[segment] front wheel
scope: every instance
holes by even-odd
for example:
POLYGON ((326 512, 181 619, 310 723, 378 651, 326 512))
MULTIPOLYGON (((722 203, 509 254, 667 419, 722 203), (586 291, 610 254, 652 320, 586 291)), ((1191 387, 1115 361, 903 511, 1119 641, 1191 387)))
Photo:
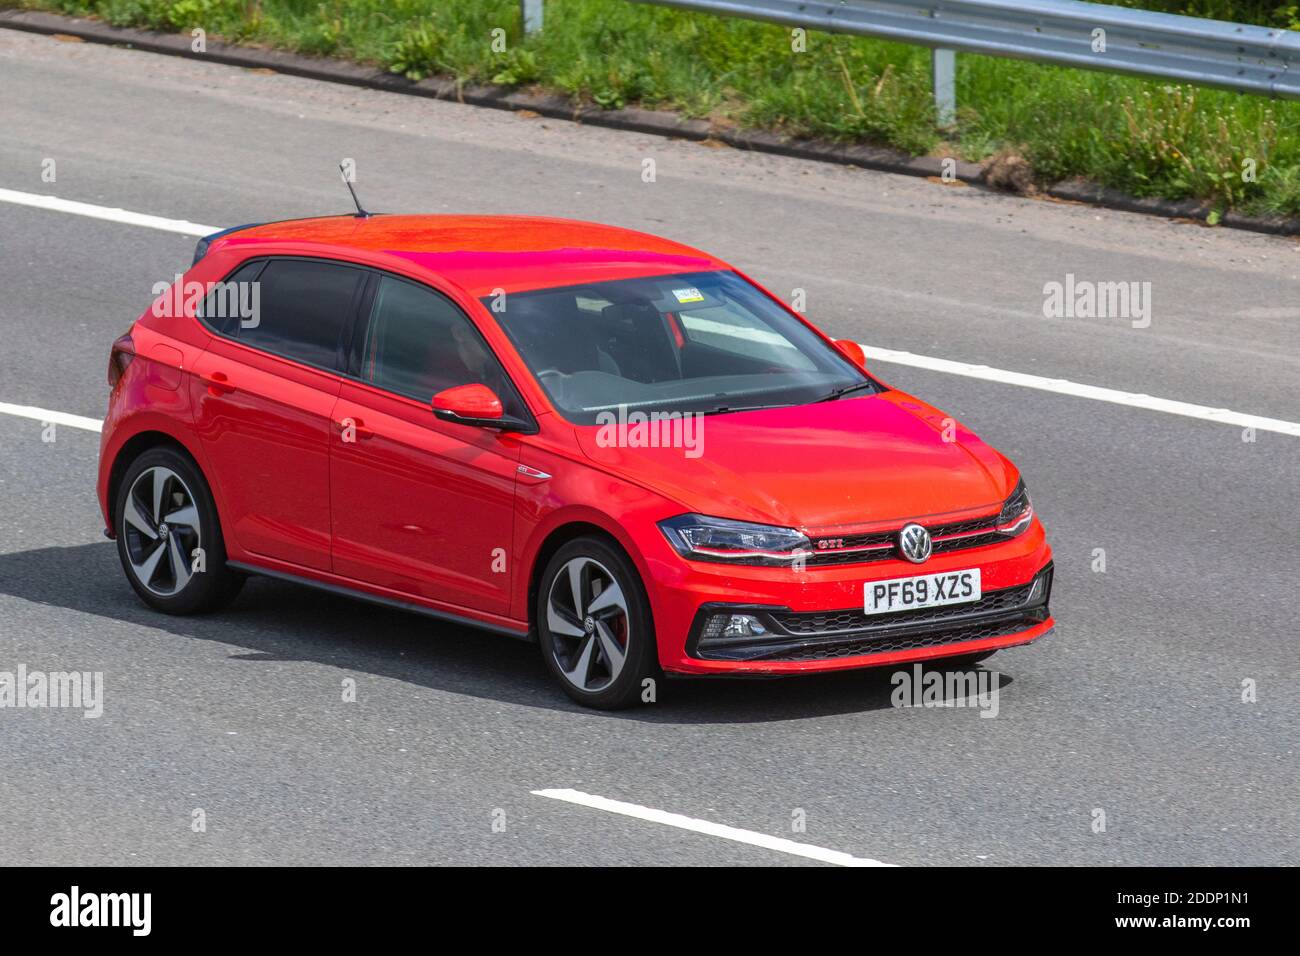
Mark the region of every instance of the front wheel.
POLYGON ((114 510, 119 556, 129 582, 140 597, 153 608, 171 614, 185 614, 218 608, 234 598, 245 578, 227 566, 223 539, 212 495, 200 471, 188 457, 170 448, 160 447, 145 451, 129 466, 120 483, 114 510))
POLYGON ((650 682, 660 677, 653 623, 644 589, 632 563, 617 549, 597 537, 582 537, 563 545, 546 566, 538 591, 536 614, 539 641, 546 665, 570 697, 582 705, 600 709, 621 709, 635 704, 650 682))

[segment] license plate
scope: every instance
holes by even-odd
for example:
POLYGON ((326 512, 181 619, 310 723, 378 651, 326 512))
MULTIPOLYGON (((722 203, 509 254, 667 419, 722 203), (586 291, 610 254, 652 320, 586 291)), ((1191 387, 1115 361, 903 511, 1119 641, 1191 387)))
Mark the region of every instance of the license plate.
POLYGON ((978 601, 981 597, 981 573, 979 568, 864 583, 864 611, 868 615, 927 608, 978 601))

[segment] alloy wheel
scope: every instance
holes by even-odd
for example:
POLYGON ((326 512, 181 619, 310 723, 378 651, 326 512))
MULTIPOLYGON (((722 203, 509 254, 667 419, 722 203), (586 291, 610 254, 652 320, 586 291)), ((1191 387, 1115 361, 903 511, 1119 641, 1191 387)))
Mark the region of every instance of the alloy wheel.
POLYGON ((137 579, 151 593, 164 597, 174 596, 184 589, 191 579, 191 555, 201 544, 200 517, 193 493, 176 472, 162 465, 145 469, 133 482, 124 502, 123 529, 128 560, 137 579))
POLYGON ((562 674, 573 686, 588 693, 601 691, 613 683, 623 669, 628 647, 630 620, 626 597, 614 576, 603 564, 589 557, 577 557, 565 563, 553 579, 546 605, 547 625, 552 638, 552 654, 562 674))

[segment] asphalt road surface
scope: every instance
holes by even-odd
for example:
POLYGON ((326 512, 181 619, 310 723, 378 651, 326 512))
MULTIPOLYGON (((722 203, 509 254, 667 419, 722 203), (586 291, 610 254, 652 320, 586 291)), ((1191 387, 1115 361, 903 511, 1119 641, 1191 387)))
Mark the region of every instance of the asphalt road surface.
MULTIPOLYGON (((1056 552, 1055 634, 985 662, 1002 683, 995 719, 972 707, 893 708, 888 672, 777 681, 668 681, 657 704, 617 715, 579 710, 552 684, 532 646, 259 578, 220 616, 169 619, 146 610, 126 584, 95 507, 96 433, 23 417, 0 413, 0 669, 103 671, 104 715, 90 720, 77 711, 0 709, 0 864, 219 863, 812 864, 808 856, 533 794, 564 788, 872 860, 901 864, 1284 864, 1300 858, 1298 834, 1300 437, 879 361, 880 375, 948 410, 1021 465, 1056 552), (345 678, 356 680, 357 701, 341 701, 345 678)), ((1295 422, 1300 420, 1300 246, 1293 240, 1233 232, 363 90, 0 30, 0 187, 220 226, 348 210, 336 163, 355 159, 359 194, 373 210, 560 214, 652 231, 720 254, 782 295, 805 289, 809 316, 834 334, 876 346, 1295 422), (1044 284, 1076 280, 1150 282, 1151 321, 1043 317, 1044 284), (642 181, 643 159, 655 160, 655 182, 642 181)), ((0 202, 0 402, 102 418, 108 346, 191 257, 193 237, 0 202)))

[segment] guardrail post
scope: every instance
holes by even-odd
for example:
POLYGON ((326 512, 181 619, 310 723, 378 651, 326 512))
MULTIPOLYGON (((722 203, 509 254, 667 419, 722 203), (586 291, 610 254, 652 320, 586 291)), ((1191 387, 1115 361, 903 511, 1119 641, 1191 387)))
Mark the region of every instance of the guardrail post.
POLYGON ((542 29, 543 21, 543 0, 520 0, 524 34, 529 35, 533 34, 542 29))
POLYGON ((955 89, 956 55, 955 50, 935 47, 932 51, 932 73, 933 91, 938 125, 942 127, 952 126, 956 119, 956 96, 955 89))

